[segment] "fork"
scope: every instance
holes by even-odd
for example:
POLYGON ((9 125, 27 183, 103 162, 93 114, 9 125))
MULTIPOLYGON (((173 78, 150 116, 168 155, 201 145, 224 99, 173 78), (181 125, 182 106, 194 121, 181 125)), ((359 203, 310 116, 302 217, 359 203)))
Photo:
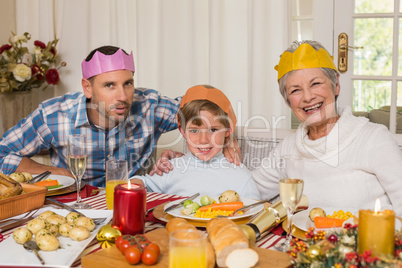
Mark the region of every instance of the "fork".
POLYGON ((14 228, 23 224, 33 219, 34 219, 34 214, 39 210, 37 209, 29 211, 26 215, 25 214, 22 218, 5 220, 0 223, 0 233, 2 233, 4 231, 14 228))
POLYGON ((33 178, 28 182, 29 184, 33 184, 40 181, 45 179, 51 175, 51 172, 50 171, 46 171, 38 175, 33 178))
MULTIPOLYGON (((84 217, 87 217, 82 213, 65 204, 51 198, 46 198, 45 201, 45 203, 50 204, 57 205, 55 206, 61 207, 69 211, 78 213, 80 215, 84 217)), ((92 218, 93 222, 94 220, 95 225, 98 225, 106 220, 106 216, 105 218, 92 218)))
POLYGON ((1 221, 0 222, 0 226, 5 225, 3 224, 8 223, 13 221, 17 221, 29 218, 33 218, 33 215, 40 209, 38 208, 39 209, 34 209, 30 211, 29 211, 23 216, 19 218, 6 219, 1 221))

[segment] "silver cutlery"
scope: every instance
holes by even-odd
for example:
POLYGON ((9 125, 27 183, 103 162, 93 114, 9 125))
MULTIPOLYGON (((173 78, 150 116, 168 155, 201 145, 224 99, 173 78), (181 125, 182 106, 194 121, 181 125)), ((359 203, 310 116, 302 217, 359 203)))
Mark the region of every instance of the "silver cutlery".
POLYGON ((24 248, 28 250, 33 251, 43 266, 44 264, 45 266, 45 263, 41 256, 39 255, 38 250, 39 248, 36 242, 31 240, 32 241, 29 241, 23 244, 24 248))
POLYGON ((262 200, 264 201, 261 201, 248 205, 236 210, 230 214, 226 216, 224 215, 220 215, 216 216, 219 218, 224 217, 230 217, 236 215, 236 213, 249 209, 264 203, 269 202, 266 200, 262 200))
POLYGON ((34 215, 38 210, 39 209, 35 209, 30 211, 22 217, 20 218, 8 219, 1 222, 0 223, 0 233, 11 229, 19 226, 33 219, 34 219, 34 215))
POLYGON ((185 201, 186 202, 188 200, 192 200, 199 196, 200 194, 201 193, 197 193, 192 196, 186 199, 185 199, 179 203, 171 206, 165 209, 164 212, 167 212, 183 205, 185 201))
POLYGON ((229 217, 233 216, 237 213, 244 210, 249 209, 261 204, 266 203, 271 203, 280 196, 278 194, 272 198, 268 200, 265 200, 261 201, 248 205, 236 210, 230 214, 226 216, 224 215, 219 215, 216 217, 229 217))
MULTIPOLYGON (((76 210, 69 206, 65 204, 51 198, 46 198, 45 201, 46 204, 52 204, 65 209, 72 212, 75 212, 84 217, 86 217, 85 215, 77 210, 76 210)), ((94 220, 95 225, 98 225, 106 220, 106 216, 105 218, 92 218, 93 222, 94 220)))
POLYGON ((38 175, 33 178, 27 183, 32 184, 33 184, 40 181, 44 180, 50 176, 51 174, 51 172, 50 171, 46 171, 38 175))

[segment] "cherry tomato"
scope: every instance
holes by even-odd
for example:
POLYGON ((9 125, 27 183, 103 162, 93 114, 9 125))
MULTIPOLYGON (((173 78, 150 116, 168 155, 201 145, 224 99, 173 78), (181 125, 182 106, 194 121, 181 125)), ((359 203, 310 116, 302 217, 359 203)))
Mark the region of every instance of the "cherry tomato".
POLYGON ((130 241, 126 240, 123 240, 120 245, 120 248, 119 248, 122 254, 125 255, 125 251, 130 247, 130 241))
POLYGON ((154 249, 159 257, 160 251, 160 247, 155 243, 150 243, 146 248, 146 249, 149 248, 154 249))
POLYGON ((155 250, 151 248, 146 248, 143 252, 141 258, 142 262, 147 265, 152 265, 156 263, 158 259, 158 255, 156 251, 157 250, 155 250))
POLYGON ((120 250, 120 246, 121 244, 124 240, 123 236, 119 236, 116 240, 115 244, 118 249, 120 250))
POLYGON ((141 259, 141 252, 138 248, 137 246, 132 246, 128 247, 124 254, 126 259, 129 264, 137 264, 141 259))
POLYGON ((139 243, 143 251, 151 242, 145 235, 138 234, 134 236, 134 239, 138 239, 137 240, 139 243))

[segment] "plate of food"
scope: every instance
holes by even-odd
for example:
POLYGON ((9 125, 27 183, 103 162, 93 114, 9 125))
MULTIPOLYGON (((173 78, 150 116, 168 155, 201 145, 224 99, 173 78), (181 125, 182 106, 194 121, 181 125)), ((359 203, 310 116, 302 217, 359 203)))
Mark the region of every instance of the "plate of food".
MULTIPOLYGON (((81 241, 77 241, 70 238, 59 235, 57 238, 59 242, 59 246, 56 250, 48 251, 40 250, 39 253, 45 262, 45 266, 43 266, 33 252, 30 252, 25 249, 22 244, 17 243, 13 235, 11 235, 0 244, 0 252, 8 252, 11 254, 3 254, 1 258, 1 264, 4 266, 26 266, 27 264, 31 267, 70 267, 81 253, 96 236, 98 231, 103 225, 108 223, 113 217, 113 210, 80 210, 85 216, 92 218, 99 218, 106 217, 106 219, 101 225, 96 225, 94 229, 89 232, 89 237, 81 241)), ((49 211, 55 212, 58 215, 64 217, 70 212, 64 209, 42 208, 35 214, 35 220, 42 212, 49 211)))
POLYGON ((293 225, 294 225, 303 231, 307 231, 309 227, 313 227, 319 230, 324 230, 326 231, 331 230, 335 230, 341 228, 343 224, 347 222, 354 223, 353 218, 356 212, 355 209, 343 208, 327 208, 323 209, 319 208, 314 208, 305 210, 295 214, 293 218, 293 225), (317 226, 315 225, 314 218, 319 217, 316 221, 317 226))
MULTIPOLYGON (((318 230, 331 231, 336 231, 340 229, 344 224, 348 223, 355 224, 355 219, 358 219, 358 210, 351 208, 327 208, 323 209, 319 208, 312 208, 295 214, 293 218, 293 225, 302 230, 303 231, 307 231, 310 226, 318 230), (316 222, 310 219, 313 218, 318 217, 316 222)), ((397 218, 395 221, 395 229, 398 230, 401 228, 401 223, 397 218)))
MULTIPOLYGON (((59 175, 50 175, 48 178, 38 183, 35 183, 35 185, 44 186, 48 189, 48 193, 50 191, 54 191, 67 188, 76 183, 76 179, 67 176, 59 175)), ((32 175, 35 176, 37 175, 32 175)))
MULTIPOLYGON (((212 217, 207 217, 203 218, 197 217, 197 212, 187 215, 183 213, 184 205, 167 212, 169 215, 194 221, 199 221, 204 222, 209 221, 212 217)), ((245 218, 250 217, 258 213, 264 209, 264 205, 260 204, 245 211, 241 214, 230 216, 228 218, 233 220, 245 218)), ((240 202, 242 202, 244 207, 252 204, 258 202, 259 200, 252 199, 246 198, 240 198, 240 202)), ((170 203, 165 206, 165 209, 169 208, 169 207, 179 203, 186 199, 180 199, 170 203)), ((192 201, 198 204, 201 204, 201 197, 197 197, 192 201)), ((221 208, 224 208, 224 203, 217 203, 217 205, 222 205, 221 208)), ((215 200, 218 200, 218 197, 210 197, 215 200)), ((219 206, 216 207, 219 208, 219 206)), ((226 210, 222 209, 220 210, 226 210)))

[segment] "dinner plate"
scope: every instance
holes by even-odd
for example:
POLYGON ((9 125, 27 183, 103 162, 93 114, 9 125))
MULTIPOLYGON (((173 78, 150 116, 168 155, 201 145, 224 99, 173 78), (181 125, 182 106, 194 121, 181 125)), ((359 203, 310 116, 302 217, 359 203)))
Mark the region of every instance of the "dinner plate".
MULTIPOLYGON (((78 210, 88 217, 95 218, 106 217, 107 219, 101 225, 97 225, 95 229, 90 233, 90 237, 80 242, 72 240, 68 237, 58 236, 60 243, 60 248, 54 251, 44 251, 40 250, 39 253, 44 260, 46 264, 42 266, 40 262, 33 252, 30 252, 23 248, 23 245, 16 243, 11 235, 7 239, 0 243, 0 252, 6 253, 8 254, 2 254, 0 262, 1 262, 1 266, 26 266, 28 263, 30 267, 35 266, 46 267, 70 267, 81 253, 96 236, 98 231, 103 225, 108 223, 113 217, 113 210, 78 210)), ((46 208, 42 208, 35 214, 36 216, 45 211, 50 210, 60 215, 65 216, 70 212, 63 209, 56 209, 48 207, 46 208)))
MULTIPOLYGON (((307 231, 309 227, 313 227, 318 230, 331 231, 336 231, 341 229, 340 227, 338 228, 316 228, 314 224, 309 218, 309 214, 311 209, 294 214, 293 220, 292 224, 303 231, 307 231)), ((328 214, 326 215, 331 215, 335 212, 333 211, 338 211, 342 208, 328 208, 323 210, 328 214)), ((358 213, 359 212, 354 209, 341 209, 346 212, 349 211, 355 216, 358 217, 358 213)), ((396 218, 395 221, 395 229, 398 230, 401 228, 401 221, 396 218)), ((345 221, 344 224, 348 222, 352 223, 353 224, 354 222, 353 217, 345 221)))
MULTIPOLYGON (((51 189, 48 189, 48 192, 54 191, 67 188, 68 187, 76 183, 75 179, 67 176, 59 175, 50 175, 47 179, 57 180, 59 184, 59 185, 63 185, 63 186, 51 189)), ((37 175, 33 175, 34 178, 37 175)))
MULTIPOLYGON (((192 216, 195 214, 188 215, 188 216, 181 213, 180 210, 184 208, 183 207, 179 207, 167 212, 169 214, 173 216, 173 217, 177 217, 187 219, 194 221, 200 221, 205 222, 210 220, 212 218, 199 218, 192 216)), ((252 208, 247 211, 243 212, 243 214, 242 215, 238 215, 232 216, 227 218, 235 220, 252 216, 258 213, 263 210, 264 206, 265 205, 261 204, 257 206, 252 208)), ((254 199, 242 198, 241 201, 243 202, 244 206, 250 205, 259 201, 254 199)), ((179 203, 186 199, 180 199, 174 201, 170 203, 165 206, 165 209, 171 206, 179 203)), ((194 199, 194 201, 201 205, 200 201, 201 197, 198 197, 194 199)), ((218 197, 211 197, 217 200, 218 200, 218 197)))

